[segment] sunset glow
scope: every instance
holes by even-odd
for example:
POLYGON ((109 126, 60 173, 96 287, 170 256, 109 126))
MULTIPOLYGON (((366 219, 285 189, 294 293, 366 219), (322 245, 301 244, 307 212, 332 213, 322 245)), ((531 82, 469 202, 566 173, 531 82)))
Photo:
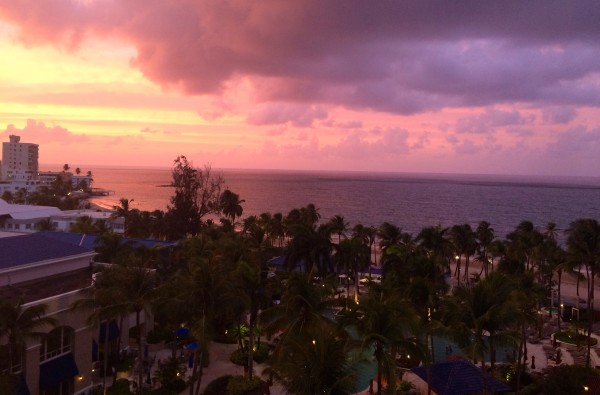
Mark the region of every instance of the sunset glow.
POLYGON ((540 3, 526 2, 382 2, 306 0, 301 2, 224 0, 134 1, 0 0, 0 139, 7 142, 9 134, 20 134, 22 141, 40 144, 40 163, 69 163, 73 166, 116 165, 169 167, 176 156, 184 154, 197 165, 208 163, 217 168, 245 168, 600 176, 600 53, 599 4, 593 1, 540 3))

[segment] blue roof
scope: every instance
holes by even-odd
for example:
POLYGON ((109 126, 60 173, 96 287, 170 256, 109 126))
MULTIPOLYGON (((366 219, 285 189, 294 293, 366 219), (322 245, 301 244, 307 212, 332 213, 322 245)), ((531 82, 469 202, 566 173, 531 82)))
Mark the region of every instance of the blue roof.
POLYGON ((26 235, 0 238, 0 269, 4 269, 17 266, 48 260, 89 253, 89 249, 80 246, 46 237, 39 233, 33 233, 26 235))
MULTIPOLYGON (((98 235, 76 233, 44 231, 39 233, 47 237, 55 240, 59 240, 84 247, 92 251, 95 249, 96 245, 95 243, 98 235)), ((155 246, 166 247, 174 246, 176 243, 172 242, 153 240, 139 239, 123 238, 121 242, 131 242, 133 247, 138 247, 143 246, 147 248, 151 248, 155 246)))
POLYGON ((89 251, 93 251, 96 238, 96 236, 92 235, 76 233, 60 232, 44 231, 39 233, 48 238, 71 244, 80 246, 87 249, 89 251))
MULTIPOLYGON (((483 390, 483 379, 481 370, 470 362, 465 360, 457 360, 455 361, 447 361, 430 365, 431 373, 431 387, 438 395, 465 395, 480 394, 483 390)), ((491 380, 486 376, 488 383, 487 387, 495 393, 505 393, 511 390, 507 384, 495 379, 491 380)), ((427 373, 424 366, 420 366, 411 370, 427 383, 427 373)))

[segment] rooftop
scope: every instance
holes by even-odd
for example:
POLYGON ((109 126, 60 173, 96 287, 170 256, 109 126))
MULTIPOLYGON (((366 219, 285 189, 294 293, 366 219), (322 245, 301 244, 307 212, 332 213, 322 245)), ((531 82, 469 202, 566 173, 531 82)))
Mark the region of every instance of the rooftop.
POLYGON ((18 266, 41 262, 73 256, 85 254, 94 254, 91 250, 87 248, 60 240, 56 240, 45 236, 39 233, 28 234, 11 237, 0 238, 0 271, 18 266))

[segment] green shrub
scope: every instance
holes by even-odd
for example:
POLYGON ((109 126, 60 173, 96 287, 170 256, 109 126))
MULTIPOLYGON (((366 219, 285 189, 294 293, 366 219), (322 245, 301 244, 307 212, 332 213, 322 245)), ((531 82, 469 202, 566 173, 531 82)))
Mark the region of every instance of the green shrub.
POLYGON ((115 370, 118 372, 125 372, 130 371, 133 367, 135 363, 135 358, 132 354, 123 359, 118 361, 115 365, 115 370))
MULTIPOLYGON (((579 333, 572 331, 564 331, 555 333, 555 340, 565 343, 574 344, 578 346, 587 344, 587 337, 585 334, 579 333)), ((591 342, 592 346, 597 345, 597 339, 592 337, 591 342)))
MULTIPOLYGON (((247 365, 248 357, 248 351, 244 350, 237 349, 231 354, 230 361, 236 365, 245 366, 247 365)), ((253 356, 253 360, 258 363, 264 363, 268 358, 269 353, 269 349, 268 345, 263 343, 254 351, 253 356)))
POLYGON ((258 363, 263 363, 268 359, 269 353, 269 348, 267 344, 262 343, 254 352, 253 356, 253 360, 258 363))
POLYGON ((186 386, 185 382, 180 378, 185 369, 179 361, 175 358, 170 357, 170 358, 163 362, 157 370, 155 371, 154 376, 161 384, 161 388, 171 391, 177 394, 181 392, 186 386))
POLYGON ((131 395, 132 393, 130 390, 130 381, 126 379, 118 379, 113 386, 109 387, 107 392, 111 395, 131 395))
POLYGON ((226 375, 218 378, 210 382, 206 387, 204 391, 203 395, 227 395, 227 386, 232 375, 226 375))
POLYGON ((261 380, 257 377, 253 377, 252 379, 248 379, 243 376, 234 376, 229 379, 227 386, 227 393, 230 395, 243 395, 250 391, 255 390, 261 385, 261 380))
POLYGON ((247 365, 248 357, 248 353, 244 350, 237 349, 231 354, 230 359, 230 361, 236 365, 245 366, 247 365))

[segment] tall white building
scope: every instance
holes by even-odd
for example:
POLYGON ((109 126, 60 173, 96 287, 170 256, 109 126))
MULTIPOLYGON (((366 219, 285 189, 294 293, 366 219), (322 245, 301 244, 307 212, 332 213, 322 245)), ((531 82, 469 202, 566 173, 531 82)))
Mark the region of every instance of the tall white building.
POLYGON ((1 180, 10 181, 24 181, 37 180, 39 168, 38 160, 39 152, 39 146, 36 144, 20 142, 20 136, 10 135, 9 142, 4 142, 2 147, 1 180))

